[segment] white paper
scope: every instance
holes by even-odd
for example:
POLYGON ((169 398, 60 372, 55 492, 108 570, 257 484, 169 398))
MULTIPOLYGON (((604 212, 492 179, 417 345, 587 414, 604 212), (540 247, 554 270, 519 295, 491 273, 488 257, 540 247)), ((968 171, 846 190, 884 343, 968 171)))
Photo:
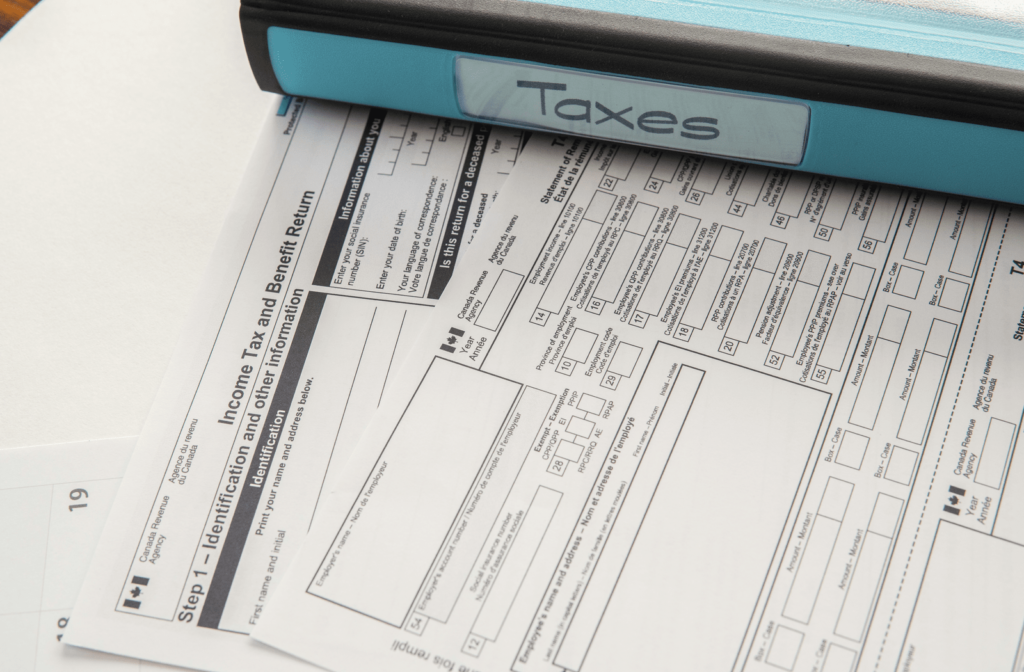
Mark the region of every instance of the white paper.
POLYGON ((141 661, 65 646, 62 641, 69 623, 73 605, 135 443, 134 437, 0 450, 0 529, 4 530, 4 543, 10 551, 0 556, 0 572, 5 578, 0 584, 0 644, 5 669, 33 672, 72 672, 94 670, 138 670, 159 668, 141 661))
POLYGON ((69 643, 207 670, 300 668, 306 666, 247 639, 310 524, 325 481, 332 479, 380 400, 386 382, 436 299, 517 157, 521 132, 410 114, 287 98, 268 121, 204 282, 202 293, 148 420, 76 610, 69 643))
POLYGON ((39 3, 0 40, 0 244, 12 252, 0 266, 0 312, 11 317, 0 322, 0 448, 138 434, 155 397, 220 230, 274 95, 258 90, 239 31, 238 0, 183 0, 170 4, 114 0, 49 0, 39 3))
POLYGON ((1024 540, 1024 468, 1010 465, 1024 402, 1024 386, 1016 379, 1024 321, 1024 221, 1007 205, 564 137, 530 144, 477 241, 442 300, 321 514, 253 637, 331 669, 502 671, 669 669, 801 671, 1019 669, 1024 610, 1019 568, 1024 540))

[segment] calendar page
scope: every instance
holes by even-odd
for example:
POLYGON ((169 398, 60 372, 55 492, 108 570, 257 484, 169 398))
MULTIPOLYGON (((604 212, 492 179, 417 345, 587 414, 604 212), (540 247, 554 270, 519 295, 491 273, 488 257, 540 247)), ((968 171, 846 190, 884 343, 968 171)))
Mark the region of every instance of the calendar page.
POLYGON ((127 658, 66 646, 61 642, 78 592, 135 443, 135 437, 11 449, 0 452, 0 527, 6 552, 0 554, 0 645, 4 670, 50 672, 102 670, 106 671, 175 669, 127 658))

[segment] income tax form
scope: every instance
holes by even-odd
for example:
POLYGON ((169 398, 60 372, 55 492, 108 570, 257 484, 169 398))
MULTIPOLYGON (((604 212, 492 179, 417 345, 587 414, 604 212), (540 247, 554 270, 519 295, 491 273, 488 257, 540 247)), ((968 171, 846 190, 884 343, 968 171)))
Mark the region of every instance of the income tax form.
POLYGON ((409 343, 444 289, 518 155, 522 132, 385 110, 285 98, 265 126, 186 327, 123 482, 64 640, 76 645, 171 664, 216 671, 309 668, 306 664, 248 639, 313 518, 325 484, 343 464, 409 343))
POLYGON ((697 156, 563 137, 531 142, 350 461, 252 637, 330 669, 586 672, 665 669, 827 672, 873 671, 1020 670, 1024 664, 1024 463, 1014 457, 1024 400, 1019 372, 1024 335, 1024 217, 1018 207, 697 156))

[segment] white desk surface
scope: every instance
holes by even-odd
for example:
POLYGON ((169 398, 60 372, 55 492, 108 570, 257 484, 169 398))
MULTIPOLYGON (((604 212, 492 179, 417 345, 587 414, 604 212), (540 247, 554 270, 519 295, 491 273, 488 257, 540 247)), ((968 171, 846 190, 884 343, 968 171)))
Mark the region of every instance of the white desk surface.
POLYGON ((45 0, 0 40, 0 275, 0 448, 138 434, 184 323, 184 319, 263 120, 276 98, 257 89, 249 68, 239 30, 237 0, 178 0, 169 4, 123 0, 45 0))

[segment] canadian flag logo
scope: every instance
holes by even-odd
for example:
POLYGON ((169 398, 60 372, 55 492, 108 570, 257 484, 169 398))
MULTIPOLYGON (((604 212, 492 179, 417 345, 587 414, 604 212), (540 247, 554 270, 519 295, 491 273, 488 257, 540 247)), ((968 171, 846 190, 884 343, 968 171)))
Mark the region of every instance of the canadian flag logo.
POLYGON ((456 350, 455 346, 458 342, 459 338, 463 337, 465 332, 463 330, 453 327, 449 329, 449 336, 446 340, 446 342, 441 344, 440 349, 443 351, 454 354, 456 350))
POLYGON ((949 503, 944 505, 943 510, 947 513, 959 516, 960 514, 960 509, 956 507, 960 502, 962 497, 966 494, 965 490, 956 486, 951 485, 948 489, 951 494, 948 499, 949 503))
POLYGON ((131 581, 133 587, 129 592, 133 599, 126 599, 122 602, 124 607, 134 609, 139 609, 141 606, 141 602, 138 598, 143 594, 142 587, 148 586, 150 578, 134 575, 131 581))

